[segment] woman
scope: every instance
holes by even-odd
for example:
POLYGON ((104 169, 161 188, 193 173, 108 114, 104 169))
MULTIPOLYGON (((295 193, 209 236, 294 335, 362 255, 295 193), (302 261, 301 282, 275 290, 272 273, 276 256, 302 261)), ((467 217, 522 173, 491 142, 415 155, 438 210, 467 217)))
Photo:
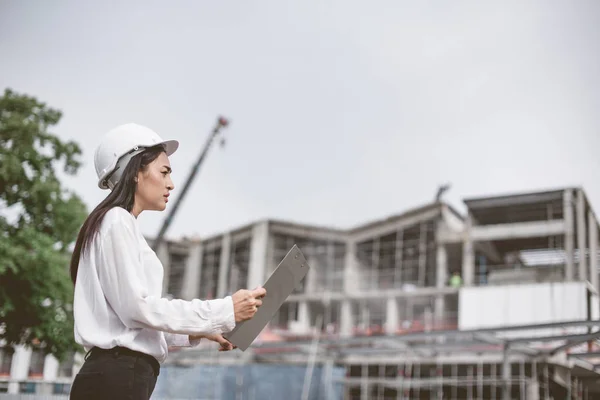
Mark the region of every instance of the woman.
POLYGON ((140 213, 146 210, 164 211, 170 192, 174 189, 168 157, 178 149, 178 141, 164 141, 152 130, 136 124, 126 124, 113 129, 103 139, 96 151, 94 160, 100 188, 112 191, 90 214, 80 230, 71 260, 71 277, 75 286, 74 297, 75 339, 88 351, 83 365, 72 384, 71 399, 149 399, 154 389, 161 363, 167 358, 168 346, 194 346, 203 338, 219 343, 221 352, 235 348, 221 334, 232 330, 238 322, 252 318, 266 293, 264 289, 241 290, 223 299, 182 301, 162 298, 163 274, 162 264, 141 233, 137 220, 140 213))

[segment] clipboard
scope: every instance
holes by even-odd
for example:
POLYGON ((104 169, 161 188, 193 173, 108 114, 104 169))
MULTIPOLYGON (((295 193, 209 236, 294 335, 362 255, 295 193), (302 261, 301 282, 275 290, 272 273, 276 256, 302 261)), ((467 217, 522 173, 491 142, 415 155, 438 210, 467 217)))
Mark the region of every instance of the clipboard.
POLYGON ((282 305, 292 292, 305 277, 310 268, 304 256, 298 247, 294 245, 280 263, 263 286, 267 293, 262 300, 262 304, 251 319, 237 323, 235 328, 229 332, 222 336, 243 351, 247 349, 271 320, 282 305))

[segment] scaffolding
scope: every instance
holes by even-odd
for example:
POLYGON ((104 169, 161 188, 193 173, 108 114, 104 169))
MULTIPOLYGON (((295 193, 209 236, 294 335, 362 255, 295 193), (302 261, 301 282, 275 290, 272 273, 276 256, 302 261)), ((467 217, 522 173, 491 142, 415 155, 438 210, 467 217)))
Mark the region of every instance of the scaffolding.
MULTIPOLYGON (((307 338, 294 341, 258 342, 243 355, 248 363, 257 363, 281 365, 320 365, 323 375, 329 366, 343 366, 347 376, 328 379, 324 375, 320 383, 332 386, 342 385, 345 399, 374 399, 378 400, 397 399, 540 399, 562 398, 573 399, 590 399, 600 395, 600 373, 595 369, 600 363, 600 346, 596 343, 600 336, 600 321, 578 321, 458 331, 438 331, 396 335, 341 337, 319 337, 318 341, 307 338)), ((198 362, 209 349, 193 349, 173 354, 170 362, 176 365, 198 362)), ((240 355, 229 355, 231 363, 240 355)))
POLYGON ((309 292, 321 292, 325 290, 336 292, 341 292, 343 289, 343 280, 344 264, 346 252, 346 244, 340 240, 313 238, 306 236, 278 233, 273 233, 273 248, 272 257, 270 261, 271 271, 280 262, 292 246, 296 245, 301 248, 311 267, 307 276, 295 290, 294 293, 299 294, 303 294, 309 292))
POLYGON ((202 258, 199 287, 199 297, 206 299, 212 299, 216 297, 217 293, 219 277, 220 261, 222 249, 220 242, 214 242, 206 245, 206 249, 203 249, 202 258))
POLYGON ((436 282, 435 269, 435 230, 436 222, 433 218, 390 233, 376 236, 360 242, 356 246, 356 257, 360 268, 361 284, 360 289, 364 290, 381 289, 400 287, 416 287, 435 286, 436 282))

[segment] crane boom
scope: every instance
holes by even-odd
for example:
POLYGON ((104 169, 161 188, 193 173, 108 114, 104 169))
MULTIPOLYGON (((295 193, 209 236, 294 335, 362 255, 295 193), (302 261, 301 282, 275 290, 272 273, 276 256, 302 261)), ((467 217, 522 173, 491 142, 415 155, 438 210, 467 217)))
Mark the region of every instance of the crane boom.
POLYGON ((219 116, 216 124, 208 138, 200 155, 190 173, 185 183, 179 196, 175 200, 175 202, 169 211, 153 244, 152 248, 156 251, 159 247, 179 207, 198 171, 202 163, 205 158, 212 143, 219 133, 222 128, 227 126, 229 122, 225 117, 219 116))

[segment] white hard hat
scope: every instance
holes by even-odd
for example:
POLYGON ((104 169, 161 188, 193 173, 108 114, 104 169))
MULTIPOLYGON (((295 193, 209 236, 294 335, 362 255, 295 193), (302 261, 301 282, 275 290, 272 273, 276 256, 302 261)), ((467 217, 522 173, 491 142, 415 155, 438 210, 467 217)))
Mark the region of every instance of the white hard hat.
POLYGON ((95 167, 98 178, 98 186, 102 189, 112 189, 118 182, 126 166, 132 157, 142 152, 146 148, 162 144, 168 156, 174 153, 179 146, 179 142, 175 140, 164 140, 154 131, 144 126, 132 123, 128 123, 117 127, 106 133, 96 150, 94 158, 95 167))

